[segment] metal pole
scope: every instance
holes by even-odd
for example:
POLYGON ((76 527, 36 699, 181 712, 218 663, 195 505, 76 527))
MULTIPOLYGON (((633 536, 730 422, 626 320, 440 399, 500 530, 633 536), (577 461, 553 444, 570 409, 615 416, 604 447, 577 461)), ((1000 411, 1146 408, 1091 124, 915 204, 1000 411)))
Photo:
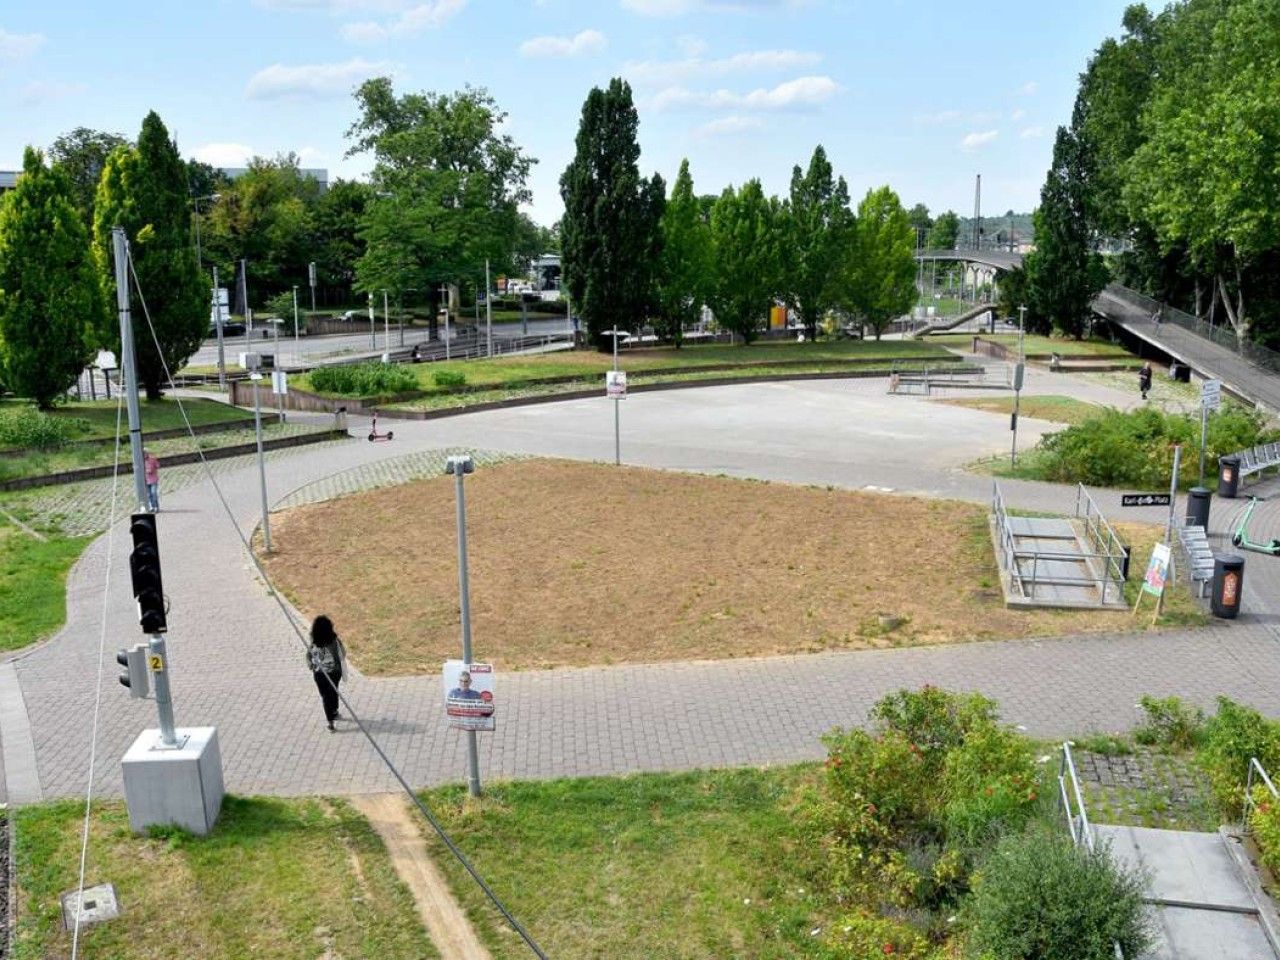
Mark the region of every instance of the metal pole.
POLYGON ((1174 446, 1174 456, 1171 479, 1169 515, 1167 520, 1164 541, 1166 545, 1170 543, 1175 522, 1177 493, 1181 455, 1181 444, 1174 446))
POLYGON ((296 361, 300 366, 302 363, 302 358, 300 348, 298 313, 297 290, 297 285, 293 285, 292 291, 293 297, 294 330, 295 338, 295 351, 296 361))
POLYGON ((247 259, 242 258, 240 262, 241 266, 240 275, 240 288, 245 315, 245 334, 246 352, 253 352, 252 339, 252 311, 249 305, 247 290, 247 259))
POLYGON ((127 266, 128 246, 124 228, 116 226, 112 230, 115 276, 122 348, 121 369, 127 409, 132 463, 137 509, 141 512, 149 502, 145 484, 141 430, 137 391, 136 361, 131 322, 127 266))
POLYGON ((389 352, 390 347, 389 330, 388 294, 384 288, 383 292, 384 310, 384 349, 389 352))
POLYGON ((368 297, 368 312, 370 325, 371 339, 371 350, 376 351, 376 322, 373 297, 371 290, 367 295, 368 297))
MULTIPOLYGON (((279 324, 279 318, 276 318, 272 325, 273 331, 273 342, 275 352, 273 362, 273 393, 274 391, 274 375, 275 371, 280 369, 280 357, 278 336, 279 324)), ((276 392, 277 404, 278 423, 285 423, 285 415, 283 409, 283 395, 276 392)))
MULTIPOLYGON (((620 400, 616 395, 614 399, 615 409, 615 465, 620 465, 620 400)), ((615 373, 618 371, 618 331, 615 324, 612 331, 613 337, 613 369, 615 373)))
POLYGON ((491 293, 490 272, 490 261, 486 259, 485 269, 486 307, 486 325, 487 347, 487 355, 492 358, 493 352, 492 327, 491 293))
MULTIPOLYGON (((460 600, 463 662, 469 666, 472 660, 468 565, 466 533, 464 475, 463 458, 451 458, 455 479, 460 600)), ((478 765, 476 730, 466 730, 468 759, 468 788, 471 796, 479 796, 481 792, 478 765)))
POLYGON ((213 304, 215 316, 215 323, 218 345, 218 358, 219 386, 221 390, 226 390, 225 347, 224 343, 223 319, 221 308, 221 300, 217 268, 215 264, 212 271, 213 281, 213 304))
POLYGON ((444 305, 444 311, 445 315, 444 324, 444 332, 446 360, 451 359, 450 333, 449 320, 450 312, 449 308, 448 289, 447 285, 442 284, 440 290, 441 296, 441 300, 444 305))
POLYGON ((1201 432, 1199 458, 1199 473, 1198 486, 1204 487, 1205 473, 1205 464, 1207 433, 1207 415, 1208 409, 1202 396, 1201 403, 1201 432))
MULTIPOLYGON (((1020 407, 1020 396, 1021 384, 1017 369, 1015 369, 1014 377, 1015 381, 1015 402, 1011 427, 1012 431, 1011 466, 1016 466, 1017 432, 1017 424, 1020 407)), ((1019 356, 1018 367, 1024 367, 1024 342, 1023 338, 1024 328, 1025 306, 1019 306, 1019 356)))
POLYGON ((169 674, 165 638, 163 634, 151 634, 149 638, 149 661, 153 665, 158 661, 160 669, 152 669, 151 674, 154 685, 156 702, 162 742, 165 746, 174 747, 178 745, 168 676, 169 674))
POLYGON ((262 519, 265 552, 272 552, 272 545, 270 532, 266 481, 260 405, 260 393, 262 377, 261 373, 254 373, 252 377, 254 385, 255 426, 260 484, 262 519))

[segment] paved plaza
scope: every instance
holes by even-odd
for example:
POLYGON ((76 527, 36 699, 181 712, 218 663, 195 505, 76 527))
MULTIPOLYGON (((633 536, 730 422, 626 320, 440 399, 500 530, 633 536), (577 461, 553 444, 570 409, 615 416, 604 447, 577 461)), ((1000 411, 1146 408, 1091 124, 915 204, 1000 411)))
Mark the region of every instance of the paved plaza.
MULTIPOLYGON (((499 729, 479 738, 483 778, 533 778, 797 761, 821 756, 820 735, 835 725, 856 725, 885 691, 926 683, 982 691, 999 700, 1005 718, 1044 738, 1129 727, 1139 720, 1138 696, 1176 694, 1207 706, 1220 692, 1274 713, 1280 666, 1275 650, 1280 559, 1249 555, 1244 616, 1203 629, 707 662, 688 662, 498 674, 499 729)), ((208 479, 165 494, 160 524, 177 724, 218 726, 228 789, 241 794, 375 793, 393 789, 394 782, 350 718, 328 734, 299 636, 259 576, 208 479)), ((756 384, 638 394, 622 404, 622 456, 625 463, 797 483, 880 489, 987 502, 991 480, 962 470, 964 463, 1009 449, 1008 419, 917 398, 887 396, 883 379, 756 384)), ((94 792, 121 794, 120 757, 141 729, 156 724, 154 703, 132 700, 116 682, 115 649, 141 640, 129 586, 127 529, 119 523, 88 548, 68 581, 68 624, 55 638, 0 665, 0 747, 8 799, 18 803, 85 793, 99 668, 103 677, 94 792)), ((483 450, 485 457, 540 455, 612 461, 614 411, 604 398, 489 411, 436 421, 396 423, 393 443, 342 442, 268 458, 272 503, 292 503, 431 474, 449 449, 483 450)), ((462 779, 464 738, 444 725, 439 678, 373 679, 356 676, 342 689, 367 728, 415 786, 462 779)), ((216 478, 232 514, 247 537, 258 519, 257 471, 251 460, 221 466, 216 478)), ((1031 371, 1028 393, 1065 393, 1122 406, 1135 398, 1098 381, 1031 371)), ((1075 494, 1068 486, 1010 481, 1001 484, 1009 506, 1070 512, 1075 494)), ((1025 420, 1019 438, 1024 449, 1052 425, 1025 420)), ((1164 520, 1163 510, 1125 510, 1126 519, 1164 520)), ((1119 513, 1116 494, 1103 491, 1098 502, 1112 517, 1119 513)), ((1215 502, 1214 529, 1224 526, 1233 508, 1215 502)), ((1263 528, 1278 521, 1269 504, 1256 520, 1263 528)), ((484 656, 484 637, 475 637, 476 656, 484 656)))

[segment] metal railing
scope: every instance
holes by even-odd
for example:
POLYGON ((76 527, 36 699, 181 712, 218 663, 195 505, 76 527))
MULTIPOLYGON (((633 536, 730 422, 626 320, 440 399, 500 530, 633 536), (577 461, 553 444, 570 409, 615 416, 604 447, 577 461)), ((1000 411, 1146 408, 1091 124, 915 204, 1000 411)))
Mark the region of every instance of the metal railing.
POLYGON ((1257 758, 1250 758, 1244 799, 1242 811, 1242 829, 1247 833, 1249 829, 1249 822, 1252 811, 1255 806, 1253 799, 1253 789, 1255 782, 1255 772, 1260 782, 1265 785, 1273 799, 1280 800, 1280 794, 1265 770, 1260 763, 1257 758))
MULTIPOLYGON (((1059 801, 1073 842, 1077 848, 1083 847, 1089 855, 1098 855, 1099 850, 1093 828, 1088 818, 1087 810, 1071 751, 1072 741, 1062 743, 1062 761, 1058 777, 1059 791, 1059 801), (1072 804, 1074 799, 1074 812, 1072 804)), ((1118 941, 1113 941, 1113 950, 1116 960, 1127 960, 1118 941)))
POLYGON ((1140 312, 1152 327, 1155 338, 1159 340, 1159 326, 1151 318, 1163 307, 1162 324, 1171 324, 1232 351, 1257 367, 1270 372, 1280 372, 1280 353, 1250 340, 1241 340, 1229 324, 1212 324, 1184 311, 1167 305, 1120 284, 1112 283, 1105 288, 1105 293, 1140 312))
POLYGON ((1124 545, 1083 484, 1078 484, 1076 502, 1075 515, 1082 523, 1086 539, 1095 552, 1093 556, 1103 560, 1103 568, 1101 576, 1101 602, 1106 604, 1108 586, 1113 585, 1123 597, 1123 586, 1125 579, 1125 558, 1127 554, 1124 545))

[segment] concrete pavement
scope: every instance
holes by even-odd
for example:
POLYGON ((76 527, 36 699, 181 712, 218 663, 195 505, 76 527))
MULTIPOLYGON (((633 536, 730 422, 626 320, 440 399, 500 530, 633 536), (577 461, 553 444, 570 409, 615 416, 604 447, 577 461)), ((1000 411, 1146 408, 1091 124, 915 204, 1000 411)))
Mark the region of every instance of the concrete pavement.
MULTIPOLYGON (((575 669, 498 675, 499 730, 480 737, 482 777, 546 777, 790 761, 821 756, 820 735, 833 726, 861 723, 874 700, 892 689, 926 683, 983 691, 999 700, 1006 718, 1043 737, 1128 728, 1140 718, 1134 704, 1142 693, 1182 696, 1207 706, 1219 692, 1271 711, 1280 682, 1274 615, 1264 595, 1277 577, 1253 571, 1273 558, 1251 557, 1246 582, 1247 617, 1208 629, 744 660, 575 669)), ((393 782, 349 719, 328 734, 300 643, 281 604, 262 583, 206 480, 167 496, 160 526, 166 590, 171 601, 169 645, 177 722, 219 726, 227 785, 234 792, 283 794, 384 792, 393 782)), ((991 481, 961 471, 962 463, 1007 449, 1006 419, 911 397, 887 397, 883 380, 748 385, 636 395, 622 403, 623 460, 633 464, 855 488, 875 487, 986 502, 991 481)), ((81 795, 86 787, 102 598, 108 565, 106 669, 95 790, 112 796, 121 792, 119 757, 139 731, 156 721, 153 703, 130 700, 115 682, 114 648, 140 640, 128 584, 128 538, 118 529, 113 545, 105 536, 90 546, 68 582, 68 624, 53 640, 16 658, 12 667, 25 699, 35 771, 12 761, 24 735, 0 715, 9 795, 81 795)), ((353 441, 272 461, 269 480, 274 498, 340 472, 377 476, 397 469, 401 458, 452 447, 612 460, 612 409, 604 398, 473 414, 448 420, 398 424, 392 444, 353 441)), ((444 725, 438 677, 377 680, 354 676, 343 691, 411 783, 425 785, 463 778, 463 739, 444 725)), ((257 470, 250 464, 218 476, 233 515, 246 533, 257 520, 257 470)), ((1002 483, 1009 505, 1068 512, 1075 495, 1056 484, 1002 483)), ((1028 392, 1080 392, 1124 404, 1132 398, 1086 380, 1033 372, 1047 381, 1028 392)), ((1127 511, 1133 519, 1163 520, 1163 510, 1127 511)), ((1050 425, 1024 421, 1024 443, 1050 425)), ((1115 511, 1114 495, 1105 494, 1103 508, 1115 511)))

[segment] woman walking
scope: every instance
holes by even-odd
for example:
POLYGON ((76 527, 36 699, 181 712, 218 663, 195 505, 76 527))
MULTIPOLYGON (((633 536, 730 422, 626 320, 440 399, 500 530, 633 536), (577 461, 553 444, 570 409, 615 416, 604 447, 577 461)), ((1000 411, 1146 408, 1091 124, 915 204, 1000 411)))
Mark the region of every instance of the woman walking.
POLYGON ((328 729, 334 731, 334 722, 339 716, 339 704, 338 687, 345 669, 345 649, 334 628, 329 617, 323 615, 316 617, 311 628, 311 643, 307 652, 307 660, 321 697, 328 729))

